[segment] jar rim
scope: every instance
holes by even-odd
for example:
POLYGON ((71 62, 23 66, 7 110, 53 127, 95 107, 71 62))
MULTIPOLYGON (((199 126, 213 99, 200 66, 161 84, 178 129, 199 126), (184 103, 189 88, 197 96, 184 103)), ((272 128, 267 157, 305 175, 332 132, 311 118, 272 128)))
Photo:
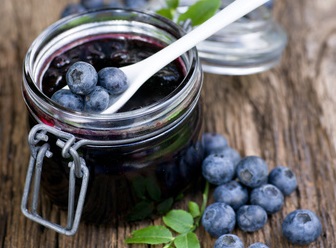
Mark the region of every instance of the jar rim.
POLYGON ((108 15, 115 15, 121 17, 124 15, 140 16, 144 18, 153 18, 155 22, 164 24, 164 27, 177 32, 173 35, 183 36, 186 32, 180 26, 170 20, 163 17, 152 12, 129 9, 107 8, 108 9, 93 10, 63 18, 48 27, 34 40, 27 53, 25 59, 23 73, 25 89, 30 93, 34 101, 43 101, 43 106, 40 106, 43 110, 48 112, 51 111, 56 112, 58 116, 62 116, 62 118, 67 118, 79 123, 85 123, 99 120, 104 121, 116 121, 143 116, 144 114, 149 115, 161 112, 163 108, 178 102, 181 97, 185 96, 192 87, 188 81, 191 76, 192 78, 199 61, 196 48, 193 48, 181 56, 191 60, 188 68, 185 68, 186 72, 182 81, 177 88, 167 96, 155 103, 145 107, 129 111, 106 114, 83 113, 69 110, 57 104, 41 91, 34 79, 33 65, 34 65, 33 61, 36 55, 39 51, 39 47, 44 45, 51 39, 50 36, 54 32, 58 35, 65 28, 70 29, 80 20, 87 18, 87 23, 95 15, 100 15, 102 19, 108 15))

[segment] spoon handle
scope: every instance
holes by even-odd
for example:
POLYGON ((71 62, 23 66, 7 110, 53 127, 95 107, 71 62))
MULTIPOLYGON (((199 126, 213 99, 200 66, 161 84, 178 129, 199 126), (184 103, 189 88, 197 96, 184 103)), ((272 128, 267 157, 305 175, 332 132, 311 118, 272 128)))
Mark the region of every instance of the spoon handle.
POLYGON ((129 87, 110 107, 103 111, 102 114, 108 114, 116 112, 119 108, 127 102, 140 87, 143 83, 158 71, 172 61, 195 46, 200 42, 206 39, 221 29, 242 17, 258 7, 270 0, 236 0, 220 11, 215 15, 191 31, 163 49, 149 57, 135 64, 120 68, 127 76, 129 87))
POLYGON ((226 26, 237 20, 268 1, 270 0, 236 0, 220 11, 215 15, 188 33, 160 51, 144 60, 138 63, 142 69, 136 72, 126 71, 125 73, 130 76, 129 81, 133 83, 136 77, 136 81, 140 80, 139 75, 139 71, 141 71, 141 80, 146 80, 154 74, 153 72, 157 72, 166 65, 181 55, 195 46, 200 42, 206 39, 226 26), (130 74, 135 74, 134 76, 130 74))

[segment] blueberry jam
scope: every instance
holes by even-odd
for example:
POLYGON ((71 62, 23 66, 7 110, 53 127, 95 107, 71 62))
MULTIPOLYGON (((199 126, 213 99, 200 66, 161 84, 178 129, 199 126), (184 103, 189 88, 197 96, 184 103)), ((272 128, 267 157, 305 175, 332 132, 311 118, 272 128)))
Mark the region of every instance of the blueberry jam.
MULTIPOLYGON (((83 146, 78 151, 80 155, 85 161, 90 173, 89 184, 82 216, 82 220, 88 223, 101 224, 111 223, 122 220, 137 221, 161 213, 157 207, 164 202, 174 202, 176 197, 187 190, 196 191, 200 189, 199 185, 201 166, 203 155, 203 145, 199 142, 202 125, 201 112, 197 107, 190 117, 180 122, 179 126, 154 138, 126 145, 101 147, 97 146, 83 146)), ((52 158, 45 158, 41 182, 42 187, 53 203, 63 209, 67 209, 69 184, 68 164, 71 160, 62 158, 61 150, 57 147, 55 137, 49 135, 50 150, 54 152, 52 158)), ((77 191, 80 187, 81 180, 78 179, 77 191)), ((37 123, 33 121, 31 125, 37 123)))
MULTIPOLYGON (((142 38, 136 39, 127 39, 119 37, 104 37, 97 40, 90 40, 61 53, 54 58, 52 60, 42 79, 42 90, 49 98, 56 91, 62 88, 66 85, 65 75, 70 65, 78 61, 83 61, 88 62, 94 66, 97 71, 107 67, 120 67, 135 63, 147 57, 160 50, 162 46, 156 42, 154 44, 142 38)), ((159 101, 167 96, 177 88, 184 76, 183 68, 177 60, 169 64, 149 79, 137 92, 119 111, 123 112, 132 110, 147 106, 159 101)))
MULTIPOLYGON (((99 224, 112 222, 120 218, 132 220, 139 220, 157 214, 163 213, 162 206, 168 211, 177 196, 199 180, 203 155, 203 147, 200 140, 202 126, 201 109, 200 103, 197 98, 196 104, 186 107, 190 109, 184 117, 153 135, 122 144, 102 145, 85 145, 79 148, 77 152, 85 161, 90 173, 90 178, 83 211, 82 218, 86 222, 99 224)), ((98 71, 106 67, 119 67, 135 63, 149 56, 162 48, 163 44, 157 41, 137 36, 133 37, 115 36, 92 37, 80 40, 66 49, 57 51, 45 63, 46 68, 39 86, 48 97, 66 85, 65 75, 69 67, 77 61, 89 62, 98 71)), ((162 69, 148 80, 119 112, 124 112, 145 107, 164 100, 180 87, 187 74, 185 63, 181 59, 177 59, 162 69)), ((61 149, 55 144, 58 137, 51 135, 48 140, 53 156, 45 159, 41 181, 42 187, 51 200, 61 208, 67 208, 69 183, 68 164, 70 160, 62 157, 61 149)), ((78 128, 74 126, 69 132, 75 135, 77 139, 106 140, 122 139, 114 132, 105 130, 93 131, 88 128, 78 128)), ((40 122, 59 128, 52 118, 45 119, 43 113, 38 110, 30 114, 30 123, 32 127, 40 122)), ((127 131, 121 134, 126 138, 133 138, 127 131)), ((164 128, 165 123, 157 123, 156 127, 162 125, 164 128)), ((196 80, 202 80, 198 76, 196 80)), ((173 114, 171 119, 176 118, 173 114)), ((134 118, 133 122, 139 121, 134 118)), ((184 111, 179 110, 177 114, 184 111)))

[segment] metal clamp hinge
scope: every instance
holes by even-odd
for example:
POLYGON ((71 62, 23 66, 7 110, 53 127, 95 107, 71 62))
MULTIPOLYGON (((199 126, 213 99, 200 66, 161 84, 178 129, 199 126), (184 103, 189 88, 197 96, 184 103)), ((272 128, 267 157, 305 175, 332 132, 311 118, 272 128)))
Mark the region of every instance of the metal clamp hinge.
POLYGON ((31 153, 24 189, 21 206, 21 210, 26 217, 44 226, 66 235, 74 235, 78 228, 85 200, 86 192, 88 184, 89 175, 89 171, 85 163, 84 159, 80 158, 76 150, 70 145, 74 144, 74 136, 70 134, 57 130, 49 126, 42 124, 38 124, 29 132, 29 142, 31 149, 31 153), (69 164, 70 169, 69 174, 68 210, 67 217, 67 224, 65 227, 47 220, 38 214, 38 208, 40 189, 41 175, 43 167, 43 162, 45 157, 50 158, 52 154, 49 143, 44 143, 43 145, 37 146, 38 143, 48 141, 47 132, 49 132, 61 138, 57 140, 57 145, 62 148, 62 156, 67 158, 71 156, 73 160, 69 164), (82 181, 77 204, 75 204, 75 185, 76 177, 82 179, 82 181), (28 202, 30 193, 32 193, 30 211, 28 208, 28 202), (32 180, 34 177, 34 185, 32 188, 32 180), (62 141, 66 138, 66 142, 62 141))

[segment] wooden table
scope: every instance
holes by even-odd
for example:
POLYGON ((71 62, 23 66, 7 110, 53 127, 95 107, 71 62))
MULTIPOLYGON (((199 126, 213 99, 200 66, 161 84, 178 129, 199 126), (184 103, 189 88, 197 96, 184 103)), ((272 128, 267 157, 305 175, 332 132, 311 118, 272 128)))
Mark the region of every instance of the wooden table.
MULTIPOLYGON (((336 247, 336 106, 336 14, 336 1, 329 0, 323 1, 284 0, 276 1, 275 17, 288 33, 289 41, 281 62, 276 68, 256 75, 235 77, 206 74, 203 91, 203 100, 205 112, 205 131, 217 132, 225 135, 231 146, 235 148, 243 155, 258 155, 264 158, 271 168, 278 164, 286 165, 293 169, 297 176, 299 185, 298 190, 286 199, 282 210, 269 218, 265 228, 253 234, 248 234, 235 230, 247 246, 253 242, 264 241, 272 248, 293 247, 281 236, 281 224, 286 214, 298 208, 305 208, 315 211, 320 218, 323 226, 323 232, 318 241, 306 247, 336 247)), ((152 223, 148 221, 128 225, 124 223, 114 227, 99 227, 81 224, 78 233, 72 237, 66 237, 44 228, 27 219, 21 214, 20 205, 29 154, 27 142, 27 131, 26 110, 21 95, 21 72, 23 58, 31 42, 44 28, 58 19, 60 11, 70 0, 46 1, 32 0, 2 0, 0 10, 0 187, 0 247, 127 247, 123 241, 133 230, 152 223)), ((203 247, 213 247, 214 240, 200 227, 197 232, 203 247)), ((46 214, 64 219, 64 214, 46 202, 46 214)), ((189 199, 201 202, 201 195, 194 195, 185 200, 176 207, 184 207, 189 199)), ((153 222, 161 223, 160 217, 153 222)))

